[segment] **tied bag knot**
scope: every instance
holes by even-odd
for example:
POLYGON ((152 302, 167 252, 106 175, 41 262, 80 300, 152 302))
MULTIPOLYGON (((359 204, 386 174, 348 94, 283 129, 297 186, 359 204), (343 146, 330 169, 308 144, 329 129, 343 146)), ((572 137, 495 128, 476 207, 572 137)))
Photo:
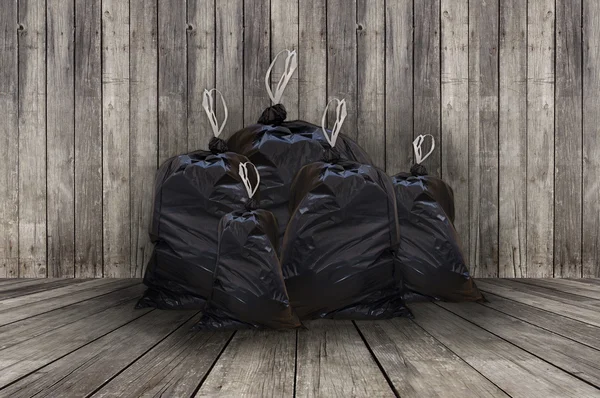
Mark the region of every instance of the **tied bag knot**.
POLYGON ((283 104, 276 104, 265 109, 261 115, 258 121, 259 124, 268 125, 280 125, 284 122, 287 117, 287 112, 283 104))

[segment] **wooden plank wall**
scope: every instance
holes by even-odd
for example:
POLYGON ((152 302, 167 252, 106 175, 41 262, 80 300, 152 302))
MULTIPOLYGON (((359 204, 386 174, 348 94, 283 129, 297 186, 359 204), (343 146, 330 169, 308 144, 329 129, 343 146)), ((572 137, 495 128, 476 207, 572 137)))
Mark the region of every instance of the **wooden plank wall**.
POLYGON ((199 0, 5 0, 0 12, 0 277, 141 277, 152 249, 147 236, 154 170, 158 164, 174 154, 205 147, 211 135, 201 108, 203 88, 218 87, 227 99, 230 112, 226 135, 255 120, 268 102, 262 78, 272 56, 287 47, 299 51, 299 68, 283 98, 291 116, 317 122, 328 98, 336 96, 348 99, 350 113, 343 130, 368 150, 377 164, 392 174, 409 168, 413 160, 411 143, 416 134, 433 134, 438 150, 425 162, 431 173, 441 176, 455 188, 457 212, 456 225, 474 275, 489 277, 600 277, 600 5, 594 0, 199 0))

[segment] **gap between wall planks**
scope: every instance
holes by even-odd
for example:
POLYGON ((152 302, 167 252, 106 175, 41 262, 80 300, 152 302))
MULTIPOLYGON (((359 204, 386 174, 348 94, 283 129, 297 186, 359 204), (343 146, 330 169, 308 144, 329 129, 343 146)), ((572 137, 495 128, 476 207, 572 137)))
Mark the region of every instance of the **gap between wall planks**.
POLYGON ((231 110, 224 136, 256 120, 269 101, 264 89, 264 73, 272 57, 283 48, 298 49, 299 68, 282 99, 291 117, 317 122, 328 98, 345 97, 349 102, 349 116, 343 130, 368 150, 376 164, 392 174, 407 169, 413 161, 411 142, 417 134, 433 134, 439 148, 425 163, 432 174, 441 176, 454 187, 457 210, 456 226, 474 275, 493 277, 563 277, 600 276, 600 78, 600 6, 593 0, 491 0, 484 3, 464 0, 376 0, 377 8, 365 0, 168 0, 164 1, 120 0, 8 0, 0 10, 0 110, 3 120, 0 130, 0 277, 141 277, 152 250, 147 233, 156 165, 177 153, 205 148, 211 136, 201 106, 203 88, 217 87, 223 92, 231 110))

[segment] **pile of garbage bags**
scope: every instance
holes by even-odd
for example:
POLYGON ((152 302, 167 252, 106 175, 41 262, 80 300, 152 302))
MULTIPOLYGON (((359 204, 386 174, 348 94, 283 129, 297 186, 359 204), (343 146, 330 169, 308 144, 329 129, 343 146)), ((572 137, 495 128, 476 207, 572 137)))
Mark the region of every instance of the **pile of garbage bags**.
POLYGON ((405 302, 417 298, 456 301, 484 300, 470 275, 453 222, 455 213, 452 188, 440 179, 429 175, 422 163, 435 149, 433 137, 430 152, 422 157, 421 148, 427 136, 420 136, 413 142, 416 162, 410 170, 391 177, 374 165, 366 152, 340 131, 347 115, 345 100, 332 99, 326 106, 320 126, 300 120, 288 121, 281 99, 286 86, 297 66, 295 51, 284 50, 276 56, 266 74, 265 85, 273 104, 264 111, 256 123, 232 134, 228 140, 219 139, 228 119, 226 101, 218 90, 204 90, 203 105, 214 134, 207 151, 201 150, 173 157, 162 164, 156 175, 150 235, 155 247, 143 279, 147 289, 137 306, 165 309, 197 309, 203 312, 196 329, 222 329, 257 328, 282 329, 300 327, 303 320, 321 318, 344 319, 384 319, 412 315, 405 302), (279 55, 286 53, 285 68, 274 92, 270 89, 271 72, 279 55), (325 127, 329 107, 335 103, 335 122, 330 130, 325 127), (221 99, 224 120, 219 124, 215 111, 217 93, 221 99))

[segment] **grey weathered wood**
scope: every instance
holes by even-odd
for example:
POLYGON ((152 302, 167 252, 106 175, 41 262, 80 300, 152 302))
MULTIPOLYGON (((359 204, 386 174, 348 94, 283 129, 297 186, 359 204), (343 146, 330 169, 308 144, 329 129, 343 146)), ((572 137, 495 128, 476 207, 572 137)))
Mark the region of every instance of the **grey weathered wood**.
POLYGON ((308 330, 299 330, 298 336, 296 395, 305 397, 335 396, 394 397, 394 392, 387 382, 360 336, 352 322, 348 321, 339 321, 320 320, 307 323, 308 330))
POLYGON ((4 1, 0 15, 0 51, 2 55, 0 59, 0 114, 3 115, 3 120, 0 124, 0 277, 17 277, 19 273, 18 234, 19 229, 18 216, 18 190, 19 184, 18 175, 19 131, 18 108, 19 104, 18 91, 18 46, 17 31, 18 11, 17 0, 4 1))
POLYGON ((600 351, 566 338, 513 317, 475 303, 440 303, 439 305, 446 309, 522 349, 577 377, 590 383, 597 387, 600 387, 600 351))
POLYGON ((102 86, 103 108, 103 235, 103 277, 129 277, 131 256, 130 240, 130 177, 129 173, 130 155, 130 103, 129 76, 130 72, 129 53, 129 3, 118 0, 102 0, 102 86))
POLYGON ((19 285, 5 289, 0 292, 0 299, 4 299, 27 295, 34 293, 57 288, 63 286, 80 282, 83 280, 67 279, 44 279, 44 283, 28 285, 27 286, 19 285))
POLYGON ((513 397, 569 397, 596 396, 599 392, 594 387, 549 364, 527 352, 430 302, 411 306, 415 316, 415 322, 420 325, 429 333, 509 395, 513 397))
MULTIPOLYGON (((49 333, 41 344, 22 348, 24 356, 31 355, 29 361, 18 360, 7 375, 23 373, 29 370, 41 369, 3 390, 12 397, 27 397, 35 395, 48 397, 65 396, 86 396, 96 390, 147 351, 191 318, 194 313, 189 311, 153 311, 146 315, 147 310, 134 310, 128 302, 129 306, 114 307, 98 314, 98 322, 111 312, 114 320, 105 320, 106 325, 89 322, 80 329, 77 337, 65 342, 66 338, 65 333, 54 335, 54 332, 49 333), (48 362, 47 355, 39 355, 44 352, 43 347, 53 343, 63 345, 56 350, 70 354, 51 363, 48 362), (85 340, 90 344, 81 346, 85 340), (89 329, 94 326, 98 331, 89 329), (31 353, 37 347, 39 351, 31 353), (133 321, 126 324, 126 320, 133 321)), ((12 349, 17 345, 2 352, 11 351, 6 361, 12 359, 12 349)), ((78 324, 77 322, 61 329, 66 329, 78 324)))
POLYGON ((413 47, 414 57, 414 93, 413 97, 414 103, 414 136, 422 134, 432 134, 438 146, 436 150, 424 162, 429 174, 437 176, 441 176, 441 108, 440 51, 440 0, 422 0, 414 2, 414 43, 413 47))
POLYGON ((243 29, 244 19, 244 1, 240 0, 216 1, 216 61, 215 65, 216 77, 215 85, 224 95, 229 111, 229 117, 223 133, 223 138, 227 138, 234 132, 244 127, 244 68, 243 49, 244 33, 243 29))
POLYGON ((468 127, 469 175, 469 234, 470 272, 477 277, 498 277, 498 153, 499 87, 499 72, 498 55, 499 35, 498 14, 499 0, 489 0, 484 2, 469 2, 469 123, 468 127))
MULTIPOLYGON (((583 284, 593 285, 597 285, 600 284, 600 279, 596 278, 587 278, 585 279, 577 279, 576 281, 583 284)), ((574 280, 572 279, 567 279, 570 280, 574 280)))
POLYGON ((577 295, 600 300, 600 287, 593 286, 591 287, 578 282, 561 279, 516 279, 513 281, 537 286, 577 295))
POLYGON ((19 277, 43 277, 47 275, 46 246, 47 237, 46 210, 46 12, 45 3, 33 0, 21 0, 18 7, 18 16, 22 29, 19 29, 19 77, 18 82, 19 104, 19 140, 18 151, 19 167, 18 171, 19 187, 19 231, 18 235, 19 261, 19 277))
POLYGON ((490 301, 482 304, 486 306, 548 330, 596 349, 600 349, 600 328, 543 310, 486 292, 486 298, 490 301))
POLYGON ((104 280, 90 281, 87 285, 81 284, 72 286, 73 289, 53 290, 44 294, 26 296, 3 301, 2 308, 0 311, 0 325, 4 325, 44 313, 101 295, 109 293, 116 290, 137 284, 139 282, 126 279, 112 280, 106 279, 104 280))
POLYGON ((131 248, 130 277, 141 277, 152 252, 152 246, 148 233, 152 208, 154 176, 157 165, 158 145, 158 86, 157 9, 156 4, 140 0, 130 0, 131 25, 130 30, 130 89, 131 93, 130 114, 130 173, 131 248))
POLYGON ((75 159, 74 146, 75 135, 74 126, 74 66, 74 2, 70 0, 48 0, 47 8, 47 150, 49 154, 46 165, 47 203, 48 275, 54 277, 73 277, 75 273, 74 262, 74 163, 75 159))
POLYGON ((279 332, 246 330, 237 332, 197 392, 196 397, 231 396, 242 397, 265 396, 292 396, 294 391, 294 374, 296 343, 296 331, 283 331, 279 332))
POLYGON ((159 153, 159 164, 171 157, 186 152, 188 146, 187 139, 187 62, 186 31, 187 27, 186 20, 186 0, 168 0, 158 2, 158 67, 159 129, 158 133, 159 153))
POLYGON ((327 38, 326 7, 327 0, 299 0, 299 43, 298 47, 299 61, 297 73, 298 78, 299 108, 299 118, 319 125, 321 118, 327 102, 327 38))
POLYGON ((12 289, 11 290, 17 286, 25 286, 32 285, 48 283, 54 279, 48 278, 9 278, 0 280, 0 293, 8 289, 12 289))
POLYGON ((583 84, 583 201, 583 236, 582 271, 584 277, 600 277, 600 155, 600 143, 598 139, 598 128, 600 121, 600 3, 593 0, 583 0, 583 74, 582 78, 583 84))
POLYGON ((385 81, 385 114, 386 138, 385 142, 386 158, 386 172, 391 175, 401 171, 409 170, 413 160, 412 148, 413 132, 413 31, 412 27, 413 19, 413 2, 409 0, 386 1, 385 39, 385 66, 386 70, 385 81))
POLYGON ((554 277, 581 277, 582 273, 582 216, 582 109, 582 63, 581 0, 558 0, 556 4, 556 55, 555 122, 555 169, 554 227, 554 277))
POLYGON ((468 16, 468 0, 441 0, 441 38, 442 58, 441 70, 442 92, 441 96, 442 120, 442 135, 441 139, 442 163, 442 178, 454 189, 456 213, 454 224, 459 235, 466 258, 469 258, 469 194, 468 154, 469 146, 468 120, 469 68, 468 43, 469 39, 468 16))
POLYGON ((402 397, 507 397, 502 391, 442 344, 409 319, 394 319, 379 322, 363 321, 357 322, 359 328, 370 348, 398 393, 402 397))
POLYGON ((483 292, 490 292, 499 296, 506 298, 554 313, 596 326, 600 326, 600 308, 587 304, 575 296, 559 297, 559 291, 544 292, 536 289, 532 286, 519 286, 515 281, 509 285, 506 283, 498 284, 490 280, 484 282, 480 280, 477 285, 483 292), (574 301, 573 297, 577 298, 574 301))
POLYGON ((187 40, 188 96, 187 107, 188 151, 208 148, 208 144, 213 135, 208 119, 202 107, 203 93, 205 89, 211 89, 215 87, 215 1, 211 0, 187 0, 187 17, 188 21, 187 40))
POLYGON ((356 103, 358 139, 358 144, 368 152, 376 166, 385 169, 386 148, 385 119, 386 103, 385 97, 386 89, 386 76, 385 15, 386 9, 384 0, 357 0, 356 16, 357 20, 357 98, 356 103))
POLYGON ((219 355, 230 339, 232 332, 202 332, 192 331, 191 327, 199 319, 193 318, 137 360, 123 372, 110 381, 93 396, 98 397, 112 397, 116 396, 127 397, 156 396, 191 396, 217 359, 219 355))
POLYGON ((547 286, 543 280, 539 280, 527 279, 522 281, 522 279, 489 279, 487 281, 493 284, 501 286, 508 286, 511 288, 538 295, 544 297, 548 297, 558 301, 573 304, 580 305, 587 308, 600 307, 600 302, 591 298, 582 295, 566 292, 547 286))
MULTIPOLYGON (((357 122, 358 118, 357 109, 357 28, 356 0, 327 0, 327 91, 328 99, 335 98, 346 99, 347 105, 347 115, 341 132, 353 139, 358 140, 357 122)), ((334 120, 336 113, 330 112, 329 119, 334 120)))
MULTIPOLYGON (((270 21, 270 30, 271 58, 284 49, 294 50, 298 50, 299 44, 299 0, 271 0, 270 21)), ((282 103, 285 107, 287 112, 287 120, 298 120, 299 100, 298 71, 296 71, 286 87, 285 92, 282 98, 282 103)), ((279 80, 281 73, 272 73, 272 81, 276 84, 279 80)), ((308 61, 302 52, 298 56, 298 62, 303 63, 308 61)))
POLYGON ((500 10, 500 32, 499 99, 500 103, 499 120, 499 277, 521 277, 526 275, 526 246, 527 150, 527 46, 527 3, 520 0, 502 0, 500 10))
MULTIPOLYGON (((24 341, 34 339, 39 336, 52 330, 88 317, 92 317, 99 312, 111 307, 128 301, 133 306, 132 300, 138 299, 144 289, 143 284, 137 284, 133 286, 86 300, 16 322, 6 325, 0 327, 0 350, 1 350, 24 341)), ((93 318, 88 319, 90 322, 93 318)))
POLYGON ((552 277, 553 273, 554 215, 554 109, 555 71, 554 64, 555 48, 554 44, 555 24, 555 0, 538 0, 528 2, 528 57, 527 102, 528 125, 527 144, 527 277, 552 277))
POLYGON ((102 233, 102 199, 103 195, 102 164, 102 91, 101 36, 101 0, 75 0, 76 19, 75 30, 75 180, 75 277, 101 277, 103 260, 102 233))
MULTIPOLYGON (((244 0, 244 16, 243 47, 244 45, 243 70, 244 124, 247 125, 256 123, 263 110, 271 104, 265 85, 265 74, 271 62, 269 24, 270 26, 270 0, 244 0)), ((279 59, 278 65, 280 69, 285 59, 282 55, 279 59)))

